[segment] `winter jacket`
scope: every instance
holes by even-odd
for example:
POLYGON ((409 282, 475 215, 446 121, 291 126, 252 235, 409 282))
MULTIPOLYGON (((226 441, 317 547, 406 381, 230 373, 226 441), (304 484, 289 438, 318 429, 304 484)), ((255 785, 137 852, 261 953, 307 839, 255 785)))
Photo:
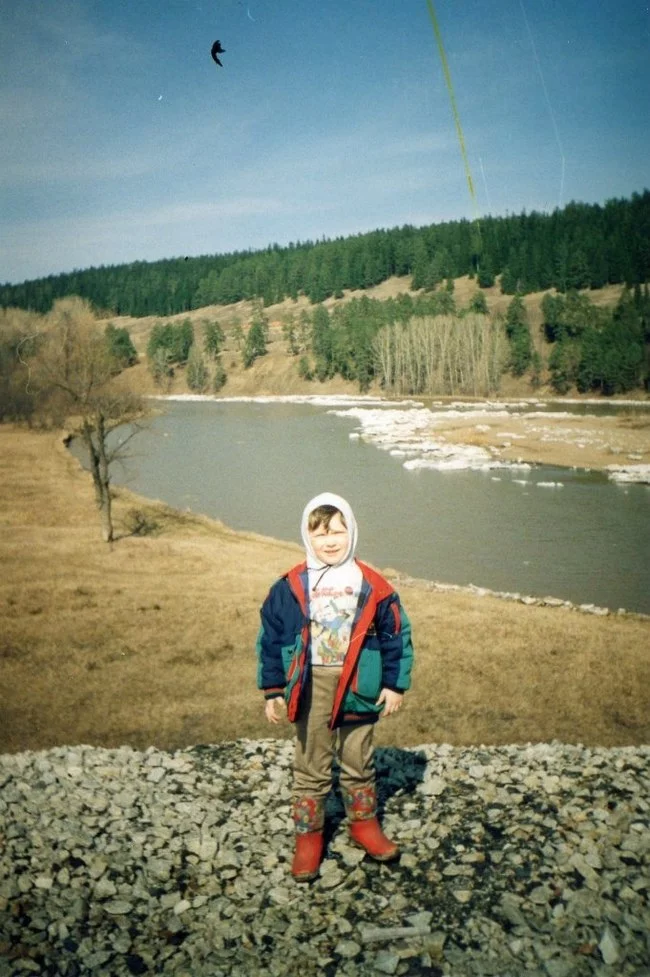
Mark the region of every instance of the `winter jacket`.
MULTIPOLYGON (((409 688, 413 654, 410 622, 392 585, 380 573, 358 560, 363 577, 359 600, 352 627, 350 642, 335 695, 329 725, 332 730, 346 723, 376 722, 383 707, 375 705, 382 688, 403 692, 409 688)), ((283 695, 287 704, 288 717, 292 722, 298 718, 311 667, 307 566, 304 562, 291 570, 273 585, 261 609, 261 625, 257 639, 258 685, 268 699, 283 695)))

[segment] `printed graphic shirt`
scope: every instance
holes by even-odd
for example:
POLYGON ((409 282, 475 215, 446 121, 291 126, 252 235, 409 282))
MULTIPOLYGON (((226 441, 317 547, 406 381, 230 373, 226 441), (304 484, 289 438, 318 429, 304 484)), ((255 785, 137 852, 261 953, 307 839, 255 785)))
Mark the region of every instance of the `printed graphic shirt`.
POLYGON ((360 568, 353 561, 342 566, 319 571, 309 570, 310 593, 309 598, 311 629, 311 659, 313 665, 328 666, 341 666, 344 660, 349 646, 352 626, 361 590, 362 576, 360 568))

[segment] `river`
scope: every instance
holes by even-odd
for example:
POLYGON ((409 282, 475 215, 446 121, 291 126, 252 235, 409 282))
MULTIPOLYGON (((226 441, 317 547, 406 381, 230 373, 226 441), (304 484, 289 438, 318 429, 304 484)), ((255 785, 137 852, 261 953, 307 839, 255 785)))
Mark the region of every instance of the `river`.
POLYGON ((417 577, 542 597, 552 596, 572 601, 650 613, 650 487, 643 485, 617 485, 600 473, 543 467, 528 470, 464 471, 406 470, 401 459, 355 436, 360 427, 354 417, 334 415, 324 406, 300 403, 207 401, 203 402, 169 402, 132 443, 132 455, 125 466, 114 465, 114 480, 145 496, 219 519, 232 527, 299 543, 299 519, 307 499, 326 489, 348 498, 359 522, 359 555, 381 568, 392 567, 417 577))

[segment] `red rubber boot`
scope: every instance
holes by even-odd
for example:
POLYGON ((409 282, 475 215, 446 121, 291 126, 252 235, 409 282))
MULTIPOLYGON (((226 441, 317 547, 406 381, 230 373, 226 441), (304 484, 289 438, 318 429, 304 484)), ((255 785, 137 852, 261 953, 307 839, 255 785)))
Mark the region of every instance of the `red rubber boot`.
POLYGON ((295 839, 295 851, 291 869, 292 875, 296 881, 301 882, 309 881, 317 877, 324 850, 324 804, 320 799, 309 797, 302 797, 295 800, 293 806, 293 818, 296 830, 295 839))
POLYGON ((388 839, 382 830, 377 817, 350 822, 349 829, 350 837, 357 845, 363 848, 374 859, 381 862, 387 862, 396 859, 400 853, 398 845, 388 839))
POLYGON ((295 851, 291 869, 292 876, 298 882, 310 881, 317 876, 322 858, 324 843, 323 831, 313 832, 295 833, 295 851))
POLYGON ((398 857, 400 853, 398 845, 388 839, 382 830, 376 815, 377 803, 375 786, 369 785, 351 794, 344 791, 344 800, 349 822, 349 833, 352 841, 363 849, 374 859, 381 862, 388 862, 398 857))

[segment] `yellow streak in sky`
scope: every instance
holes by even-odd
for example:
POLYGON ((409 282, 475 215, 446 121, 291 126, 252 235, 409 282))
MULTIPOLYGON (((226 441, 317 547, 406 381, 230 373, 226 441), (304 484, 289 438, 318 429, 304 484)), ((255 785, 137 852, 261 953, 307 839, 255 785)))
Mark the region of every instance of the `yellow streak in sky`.
POLYGON ((456 103, 454 91, 439 24, 435 12, 432 0, 426 0, 437 43, 450 100, 465 169, 468 187, 473 204, 476 219, 478 220, 478 205, 463 133, 456 103))

